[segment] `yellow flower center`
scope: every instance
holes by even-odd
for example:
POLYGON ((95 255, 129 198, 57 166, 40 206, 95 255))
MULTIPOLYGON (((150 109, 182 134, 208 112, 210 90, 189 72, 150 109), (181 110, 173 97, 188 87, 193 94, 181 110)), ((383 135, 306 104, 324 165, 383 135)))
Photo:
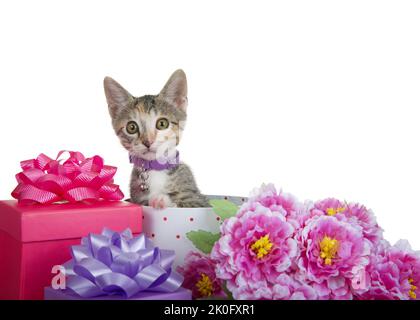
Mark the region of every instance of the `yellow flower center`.
POLYGON ((196 283, 196 286, 202 297, 208 297, 212 295, 214 290, 213 285, 211 280, 206 274, 202 273, 201 275, 201 279, 196 283))
POLYGON ((414 285, 413 284, 414 280, 411 278, 409 278, 408 281, 411 285, 410 290, 408 294, 409 294, 410 298, 415 299, 417 298, 416 292, 415 292, 417 289, 418 288, 414 285))
POLYGON ((261 259, 268 254, 271 250, 274 244, 270 241, 268 233, 267 235, 261 237, 251 245, 251 249, 257 254, 257 259, 261 259))
POLYGON ((320 256, 323 260, 324 258, 324 262, 327 266, 332 264, 332 259, 336 257, 335 256, 338 250, 339 246, 339 241, 335 239, 333 239, 327 236, 323 236, 325 237, 320 242, 320 251, 321 249, 320 256))
POLYGON ((336 215, 337 213, 341 213, 345 211, 347 209, 344 207, 339 207, 337 208, 327 208, 326 211, 327 215, 332 216, 336 215))

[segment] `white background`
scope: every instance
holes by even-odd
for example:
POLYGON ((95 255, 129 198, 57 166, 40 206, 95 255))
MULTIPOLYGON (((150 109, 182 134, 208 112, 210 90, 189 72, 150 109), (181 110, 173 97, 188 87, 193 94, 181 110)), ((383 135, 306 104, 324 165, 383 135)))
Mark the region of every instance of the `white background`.
POLYGON ((419 117, 420 97, 420 3, 416 1, 190 1, 74 1, 15 1, 0 2, 0 135, 1 139, 0 198, 8 198, 15 185, 14 174, 19 171, 19 160, 33 158, 41 151, 53 157, 61 149, 80 150, 87 156, 102 155, 107 163, 119 166, 116 180, 127 193, 130 168, 126 154, 112 131, 102 86, 103 76, 111 75, 133 94, 158 93, 174 69, 184 68, 189 80, 189 120, 180 149, 182 159, 191 165, 203 193, 244 195, 263 182, 271 182, 302 199, 317 199, 330 196, 363 203, 374 210, 390 241, 407 238, 415 248, 420 249, 419 221, 420 137, 419 117))

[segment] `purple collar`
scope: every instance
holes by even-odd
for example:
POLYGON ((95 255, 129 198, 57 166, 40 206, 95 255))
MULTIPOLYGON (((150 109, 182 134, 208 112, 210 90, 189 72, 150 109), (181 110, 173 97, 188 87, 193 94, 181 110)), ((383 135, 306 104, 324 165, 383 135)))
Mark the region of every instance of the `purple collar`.
POLYGON ((175 158, 169 159, 164 159, 146 160, 140 157, 136 156, 130 154, 129 157, 130 163, 134 164, 135 167, 138 167, 143 168, 147 170, 155 170, 159 171, 164 170, 175 168, 179 165, 179 152, 177 151, 175 158))

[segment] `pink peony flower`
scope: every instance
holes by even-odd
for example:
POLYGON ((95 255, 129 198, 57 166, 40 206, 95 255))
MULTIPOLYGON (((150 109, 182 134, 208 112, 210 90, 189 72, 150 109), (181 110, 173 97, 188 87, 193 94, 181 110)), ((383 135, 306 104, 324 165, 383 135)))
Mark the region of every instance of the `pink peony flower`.
POLYGON ((347 204, 333 198, 329 198, 321 201, 318 201, 310 211, 310 214, 306 217, 309 219, 315 216, 321 216, 326 215, 335 217, 341 221, 346 221, 362 227, 364 236, 374 245, 383 239, 383 230, 380 228, 372 211, 367 209, 366 207, 360 204, 354 203, 347 204))
POLYGON ((274 212, 259 203, 255 203, 249 211, 242 210, 241 214, 226 220, 221 227, 221 237, 213 248, 211 257, 217 261, 216 272, 218 277, 227 280, 228 289, 232 291, 234 298, 244 297, 256 299, 264 299, 270 296, 270 289, 280 274, 287 271, 292 265, 297 255, 297 243, 293 237, 295 230, 293 226, 287 222, 285 216, 278 212, 274 212), (245 294, 246 289, 251 296, 245 294))
POLYGON ((270 184, 254 190, 247 202, 242 205, 235 217, 225 220, 221 228, 221 237, 212 250, 211 257, 215 262, 216 277, 226 280, 227 287, 232 293, 235 299, 412 299, 420 299, 420 254, 412 251, 407 242, 401 241, 392 247, 383 239, 383 231, 377 223, 374 214, 364 206, 356 203, 347 203, 331 198, 314 203, 310 202, 300 203, 292 195, 278 191, 270 184))
POLYGON ((293 277, 293 274, 282 273, 282 274, 278 276, 274 284, 265 280, 257 281, 254 282, 246 280, 241 273, 235 279, 235 281, 228 281, 228 289, 232 291, 235 299, 248 300, 313 300, 317 299, 317 292, 313 287, 305 283, 299 281, 293 277))
POLYGON ((412 250, 408 242, 401 239, 394 247, 383 245, 379 246, 377 252, 372 258, 371 262, 366 270, 369 280, 369 290, 365 293, 358 296, 359 299, 403 300, 420 300, 420 253, 412 250))
POLYGON ((301 273, 305 274, 308 280, 326 286, 333 291, 338 283, 326 282, 325 281, 335 277, 338 281, 342 281, 339 277, 343 277, 349 279, 353 277, 355 268, 359 268, 367 265, 369 261, 368 257, 370 253, 370 243, 364 238, 361 227, 342 221, 330 216, 314 217, 307 221, 306 225, 302 230, 299 238, 301 241, 301 254, 298 261, 298 266, 301 273))
POLYGON ((276 283, 273 287, 273 299, 280 300, 314 300, 318 298, 316 290, 311 286, 303 282, 298 281, 293 275, 282 274, 277 278, 276 283))
POLYGON ((193 299, 214 296, 226 297, 222 287, 222 281, 216 277, 215 268, 215 262, 209 257, 203 254, 196 252, 189 252, 185 259, 185 265, 177 267, 177 271, 184 276, 184 281, 182 286, 192 291, 193 299))
POLYGON ((312 282, 307 282, 312 286, 316 292, 319 300, 349 300, 353 299, 353 295, 351 285, 351 281, 343 276, 338 276, 336 277, 331 277, 324 281, 320 283, 312 282))
POLYGON ((259 205, 270 210, 271 212, 280 214, 284 216, 288 222, 292 224, 295 228, 299 228, 299 217, 303 215, 304 212, 308 211, 307 207, 299 202, 293 195, 280 191, 278 192, 273 184, 264 184, 259 188, 254 189, 249 196, 248 201, 243 204, 237 215, 239 217, 245 213, 251 211, 255 211, 259 205))

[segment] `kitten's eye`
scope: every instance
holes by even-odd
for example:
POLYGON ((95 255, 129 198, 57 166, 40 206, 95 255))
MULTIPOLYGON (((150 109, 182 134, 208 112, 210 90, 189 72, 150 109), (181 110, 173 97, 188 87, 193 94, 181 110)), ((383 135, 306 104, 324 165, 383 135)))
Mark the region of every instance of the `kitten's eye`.
POLYGON ((157 120, 156 124, 156 128, 159 130, 163 130, 168 128, 169 127, 169 123, 168 119, 164 118, 161 118, 157 120))
POLYGON ((137 123, 133 121, 131 121, 127 123, 126 130, 129 134, 133 134, 137 133, 139 129, 137 123))

